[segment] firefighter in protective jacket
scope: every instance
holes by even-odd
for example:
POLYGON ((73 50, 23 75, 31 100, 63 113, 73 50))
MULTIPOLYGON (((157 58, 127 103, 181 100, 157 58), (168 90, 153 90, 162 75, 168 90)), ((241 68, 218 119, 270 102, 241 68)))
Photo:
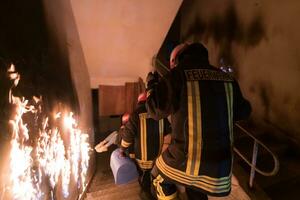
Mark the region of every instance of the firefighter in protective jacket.
POLYGON ((138 105, 134 112, 130 114, 129 121, 125 125, 125 127, 119 132, 121 139, 121 149, 124 151, 133 145, 134 146, 133 151, 135 155, 135 160, 138 166, 140 174, 139 182, 143 189, 150 193, 151 182, 150 177, 151 177, 150 173, 152 168, 154 164, 155 159, 160 155, 164 139, 164 135, 171 133, 171 128, 170 124, 167 119, 161 119, 157 121, 149 117, 145 106, 146 98, 146 91, 145 93, 140 94, 138 100, 138 105))
POLYGON ((233 135, 233 125, 235 121, 245 119, 250 115, 251 107, 248 101, 243 98, 238 84, 230 74, 225 73, 209 64, 207 50, 201 43, 195 43, 191 44, 182 44, 176 47, 171 54, 170 63, 171 70, 169 74, 165 76, 159 81, 153 73, 149 73, 147 79, 147 110, 151 117, 158 120, 171 115, 172 136, 172 140, 169 146, 156 161, 153 173, 155 178, 153 182, 157 189, 157 195, 158 199, 171 199, 176 198, 176 188, 169 186, 173 183, 178 183, 185 186, 189 199, 207 199, 207 194, 214 196, 225 196, 229 194, 231 190, 233 135))

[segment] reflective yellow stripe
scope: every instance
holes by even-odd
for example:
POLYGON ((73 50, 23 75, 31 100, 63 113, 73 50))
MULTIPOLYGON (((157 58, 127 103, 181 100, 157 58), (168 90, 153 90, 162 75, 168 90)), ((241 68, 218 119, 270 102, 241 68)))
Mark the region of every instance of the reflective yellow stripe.
POLYGON ((163 183, 163 179, 159 174, 157 177, 158 182, 157 187, 158 194, 156 195, 159 197, 164 197, 165 196, 163 190, 161 186, 162 181, 163 183))
POLYGON ((139 113, 140 123, 140 141, 141 155, 141 159, 143 160, 147 160, 147 149, 146 132, 146 121, 147 113, 141 113, 140 115, 139 113))
POLYGON ((154 161, 150 160, 151 161, 144 161, 137 159, 136 160, 140 168, 145 169, 151 169, 153 166, 154 165, 154 161))
POLYGON ((190 181, 196 181, 200 180, 204 182, 206 182, 210 184, 223 184, 223 182, 225 182, 231 179, 231 177, 230 175, 225 177, 215 178, 204 175, 192 176, 194 175, 188 175, 184 172, 177 169, 171 167, 166 164, 163 159, 161 155, 156 161, 156 164, 169 170, 173 172, 179 176, 184 178, 190 181))
POLYGON ((234 141, 233 134, 233 92, 232 83, 229 84, 230 98, 230 112, 231 110, 230 114, 231 112, 230 120, 231 120, 230 125, 230 129, 231 131, 230 130, 231 142, 232 146, 234 141))
POLYGON ((128 142, 127 142, 122 139, 121 142, 121 146, 126 148, 130 146, 132 144, 128 142))
POLYGON ((231 175, 227 176, 228 177, 214 178, 210 177, 201 175, 202 176, 192 176, 185 173, 181 171, 171 167, 165 164, 161 156, 157 159, 156 164, 157 166, 160 171, 170 178, 180 183, 186 184, 186 185, 200 188, 212 193, 222 193, 229 192, 231 187, 231 175))
POLYGON ((193 175, 198 175, 199 173, 201 158, 202 134, 202 122, 201 107, 200 90, 199 86, 199 82, 197 81, 194 82, 195 85, 196 101, 197 124, 197 140, 193 142, 196 142, 196 151, 195 166, 193 175))
POLYGON ((130 158, 134 159, 135 158, 135 154, 134 153, 130 153, 129 156, 130 158))
MULTIPOLYGON (((228 119, 228 126, 230 139, 231 147, 233 147, 234 140, 233 135, 233 90, 232 83, 224 83, 227 101, 228 119)), ((233 155, 231 158, 231 172, 230 172, 232 175, 233 161, 233 155)))
POLYGON ((187 83, 188 107, 188 125, 189 130, 188 151, 188 158, 186 170, 186 173, 192 175, 198 175, 200 167, 201 159, 202 134, 201 104, 199 82, 197 81, 188 81, 187 83))
POLYGON ((162 149, 163 143, 164 126, 164 119, 160 119, 162 120, 159 120, 159 151, 158 151, 160 155, 162 149))
POLYGON ((144 131, 143 135, 144 133, 144 139, 143 137, 144 141, 144 160, 147 160, 147 129, 146 120, 147 114, 146 114, 143 120, 144 126, 144 131))
POLYGON ((153 168, 153 165, 148 165, 150 166, 146 165, 139 164, 137 165, 141 168, 139 169, 148 170, 149 170, 153 168))
POLYGON ((232 83, 230 83, 226 82, 225 85, 226 98, 227 102, 228 118, 228 126, 229 130, 230 138, 231 145, 233 145, 233 92, 232 83))
POLYGON ((147 91, 147 99, 151 94, 153 89, 151 89, 147 91))
POLYGON ((166 195, 163 191, 161 184, 164 180, 159 174, 153 181, 153 183, 156 189, 157 193, 157 198, 160 200, 171 200, 176 199, 177 195, 177 192, 174 192, 174 193, 170 195, 166 195))
POLYGON ((193 155, 193 142, 190 141, 193 141, 193 110, 192 93, 192 85, 191 87, 192 82, 188 81, 187 83, 188 107, 188 126, 189 132, 188 149, 188 158, 187 162, 186 171, 187 174, 191 174, 192 157, 193 155))
POLYGON ((160 184, 162 182, 161 177, 159 174, 153 181, 153 185, 155 186, 157 192, 157 196, 163 196, 164 192, 163 194, 160 184))

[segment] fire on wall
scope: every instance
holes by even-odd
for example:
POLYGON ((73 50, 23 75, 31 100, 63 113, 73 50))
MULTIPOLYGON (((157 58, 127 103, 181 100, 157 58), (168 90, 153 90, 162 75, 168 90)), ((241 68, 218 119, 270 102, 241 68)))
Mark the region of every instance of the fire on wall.
POLYGON ((72 79, 68 61, 58 49, 54 37, 48 31, 42 7, 42 2, 37 0, 31 0, 26 2, 12 1, 2 1, 0 8, 0 24, 1 28, 0 39, 0 155, 0 199, 71 199, 78 198, 84 191, 88 181, 91 161, 91 132, 81 128, 80 116, 82 112, 79 106, 78 95, 72 79))

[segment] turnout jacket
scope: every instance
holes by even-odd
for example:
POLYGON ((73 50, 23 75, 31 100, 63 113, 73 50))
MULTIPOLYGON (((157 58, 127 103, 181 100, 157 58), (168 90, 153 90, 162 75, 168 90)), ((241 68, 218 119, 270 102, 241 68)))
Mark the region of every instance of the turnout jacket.
POLYGON ((148 83, 147 104, 147 110, 152 117, 158 120, 171 115, 172 136, 172 140, 167 150, 163 152, 156 161, 156 165, 159 171, 165 178, 210 195, 217 196, 225 196, 229 194, 231 189, 232 162, 233 134, 233 125, 234 121, 244 119, 249 116, 251 109, 249 102, 243 98, 238 83, 228 74, 210 65, 202 66, 196 62, 182 62, 159 81, 152 84, 148 83))
POLYGON ((151 118, 148 114, 145 106, 145 102, 141 102, 136 109, 130 116, 129 121, 126 123, 124 128, 120 130, 121 144, 121 148, 126 148, 134 146, 135 159, 137 163, 140 168, 145 170, 152 169, 154 164, 154 160, 160 155, 163 143, 164 135, 171 133, 171 128, 170 124, 167 119, 161 119, 157 121, 151 118))

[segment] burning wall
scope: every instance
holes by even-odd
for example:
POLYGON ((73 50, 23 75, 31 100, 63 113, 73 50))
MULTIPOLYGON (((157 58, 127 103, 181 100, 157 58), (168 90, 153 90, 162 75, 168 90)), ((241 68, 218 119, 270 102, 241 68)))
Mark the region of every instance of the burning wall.
POLYGON ((15 69, 14 64, 7 70, 7 78, 11 81, 11 86, 8 92, 9 102, 11 110, 11 115, 8 122, 9 126, 8 130, 11 137, 10 146, 7 150, 8 157, 3 164, 3 184, 1 190, 1 199, 29 200, 46 199, 57 199, 68 198, 70 194, 71 183, 75 184, 79 193, 83 192, 87 185, 86 177, 88 169, 91 150, 88 140, 88 135, 84 133, 80 130, 72 112, 68 112, 64 110, 52 112, 50 117, 46 115, 50 113, 45 112, 42 101, 42 97, 33 97, 31 101, 22 97, 15 96, 14 91, 20 80, 20 75, 15 69), (28 127, 28 123, 33 124, 28 127))
MULTIPOLYGON (((68 108, 69 111, 73 111, 78 121, 77 129, 88 134, 88 144, 93 144, 93 129, 91 117, 91 100, 89 80, 75 25, 72 21, 72 12, 69 10, 64 10, 66 1, 60 1, 56 4, 52 1, 48 1, 30 0, 25 2, 21 2, 16 0, 3 0, 0 6, 0 25, 3 29, 0 33, 0 68, 0 87, 1 95, 0 104, 1 108, 0 113, 1 119, 0 128, 1 158, 0 169, 2 171, 6 160, 2 157, 8 156, 11 143, 10 127, 7 124, 12 115, 12 108, 8 100, 8 93, 10 82, 5 81, 7 67, 11 63, 15 63, 17 71, 21 74, 22 80, 14 91, 15 95, 30 100, 29 104, 33 101, 31 97, 35 95, 43 97, 44 112, 48 114, 56 108, 68 108), (61 20, 60 16, 56 15, 59 10, 71 18, 66 21, 61 20)), ((51 130, 51 137, 40 136, 41 132, 35 132, 38 141, 49 143, 53 142, 57 144, 57 149, 62 142, 67 143, 64 148, 60 148, 60 162, 65 163, 72 162, 72 156, 68 156, 68 147, 71 143, 65 141, 68 136, 58 136, 63 135, 61 131, 56 131, 52 123, 46 126, 47 122, 43 122, 46 128, 44 133, 51 130)), ((82 186, 78 187, 78 183, 83 181, 75 181, 70 178, 69 191, 69 196, 65 198, 61 190, 56 190, 57 199, 76 199, 82 190, 82 186)), ((89 168, 87 173, 85 183, 91 176, 92 168, 89 168)), ((24 121, 30 121, 30 112, 27 112, 24 121)), ((1 187, 10 181, 8 180, 1 180, 1 187)), ((34 121, 27 124, 29 129, 33 128, 34 121)), ((59 176, 61 181, 62 173, 56 173, 53 177, 59 176)), ((51 188, 51 181, 43 187, 51 188)), ((62 165, 57 163, 58 166, 68 168, 68 164, 62 165)), ((93 167, 93 158, 91 157, 89 165, 93 167)), ((62 182, 58 181, 59 188, 64 189, 61 187, 62 182)), ((75 169, 71 169, 73 175, 79 173, 73 173, 75 169)), ((2 172, 0 177, 6 177, 2 172)), ((31 154, 36 151, 38 150, 31 150, 31 154)), ((64 118, 62 114, 60 122, 64 118)), ((69 137, 73 134, 68 133, 69 137)), ((26 158, 24 155, 20 158, 26 158)), ((26 145, 30 145, 26 141, 26 145)), ((77 156, 81 152, 77 152, 77 156)), ((48 177, 51 177, 48 172, 48 177)))

